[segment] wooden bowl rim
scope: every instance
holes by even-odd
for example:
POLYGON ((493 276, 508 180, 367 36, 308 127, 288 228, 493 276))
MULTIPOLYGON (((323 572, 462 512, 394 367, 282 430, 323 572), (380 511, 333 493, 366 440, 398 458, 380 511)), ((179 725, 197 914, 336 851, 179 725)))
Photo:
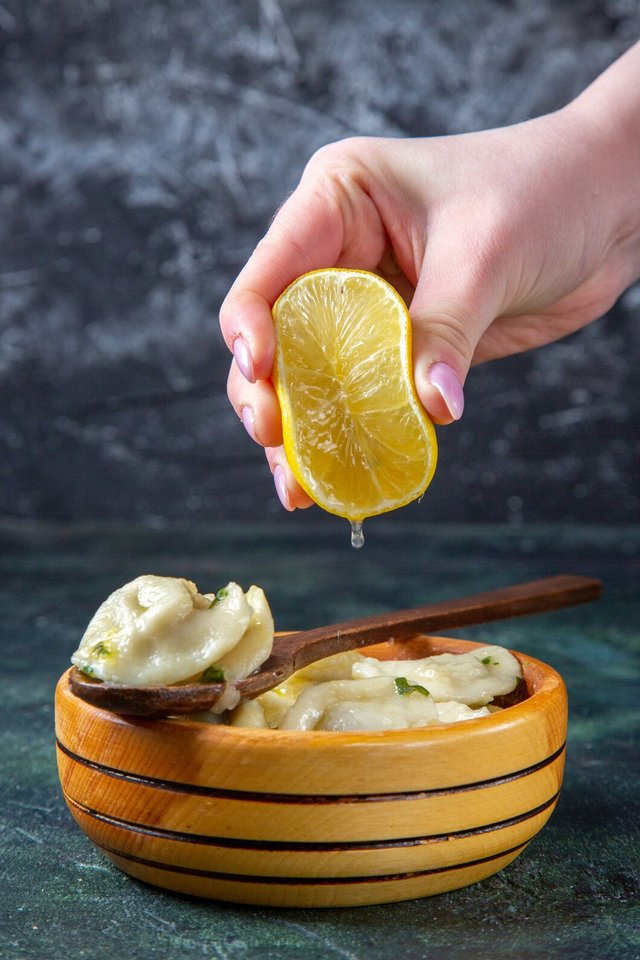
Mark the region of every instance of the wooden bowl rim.
MULTIPOLYGON (((376 745, 388 744, 390 749, 410 743, 415 745, 424 741, 451 743, 461 738, 466 740, 475 733, 489 735, 496 730, 527 723, 534 714, 547 712, 559 699, 566 700, 566 689, 563 679, 556 670, 538 659, 506 647, 520 662, 528 691, 527 699, 490 715, 461 722, 398 730, 362 731, 303 731, 255 728, 209 723, 188 717, 175 717, 159 719, 147 719, 123 716, 92 705, 76 697, 69 685, 70 668, 60 677, 59 686, 88 712, 105 721, 133 728, 150 728, 169 736, 172 730, 190 731, 211 741, 212 748, 219 739, 230 746, 243 743, 259 749, 261 744, 281 747, 306 745, 326 748, 332 744, 338 749, 349 744, 376 745)), ((436 648, 436 652, 463 652, 488 646, 487 642, 482 642, 437 636, 419 635, 407 641, 398 641, 393 645, 406 648, 413 643, 428 643, 436 648)), ((360 649, 368 655, 390 648, 387 642, 360 649)))

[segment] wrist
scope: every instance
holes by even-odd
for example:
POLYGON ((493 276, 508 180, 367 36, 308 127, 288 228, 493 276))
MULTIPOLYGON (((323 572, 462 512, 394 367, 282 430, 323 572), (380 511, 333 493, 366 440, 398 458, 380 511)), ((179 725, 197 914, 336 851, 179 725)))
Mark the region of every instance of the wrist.
POLYGON ((631 283, 640 276, 640 134, 640 43, 607 70, 561 112, 563 119, 575 132, 576 148, 582 151, 585 162, 582 166, 586 179, 585 186, 589 191, 600 222, 608 231, 610 248, 623 253, 628 273, 627 282, 631 283))

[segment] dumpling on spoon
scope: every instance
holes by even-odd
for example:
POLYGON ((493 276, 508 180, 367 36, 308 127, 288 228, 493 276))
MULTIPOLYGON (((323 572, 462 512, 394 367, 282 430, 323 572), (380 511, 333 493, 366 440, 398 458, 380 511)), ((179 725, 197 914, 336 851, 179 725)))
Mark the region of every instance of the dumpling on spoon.
POLYGON ((140 685, 171 684, 202 676, 205 671, 213 672, 211 679, 238 680, 250 674, 270 655, 273 642, 273 619, 265 596, 261 588, 251 587, 246 594, 237 583, 231 582, 215 594, 201 594, 194 583, 183 578, 142 575, 111 594, 95 612, 71 661, 87 675, 109 682, 140 685))

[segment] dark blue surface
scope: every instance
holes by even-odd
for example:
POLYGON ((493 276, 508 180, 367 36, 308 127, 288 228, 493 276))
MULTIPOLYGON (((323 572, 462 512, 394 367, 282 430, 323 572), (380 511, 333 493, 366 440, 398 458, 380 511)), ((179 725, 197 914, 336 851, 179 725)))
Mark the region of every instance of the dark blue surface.
POLYGON ((234 960, 388 960, 389 956, 421 960, 638 960, 640 956, 640 836, 639 770, 640 528, 526 527, 417 527, 386 520, 371 524, 363 551, 350 549, 346 524, 319 525, 303 535, 274 527, 226 526, 162 533, 139 529, 0 527, 4 691, 0 702, 1 758, 0 957, 4 960, 163 958, 234 960), (460 631, 458 635, 505 644, 545 660, 563 673, 571 700, 566 778, 558 807, 544 830, 511 866, 480 884, 433 898, 385 906, 323 911, 270 910, 194 900, 168 894, 129 879, 100 855, 75 825, 65 807, 58 787, 53 744, 53 689, 93 611, 111 590, 142 572, 190 576, 204 589, 215 589, 231 578, 265 586, 280 628, 313 626, 375 611, 404 607, 563 571, 602 576, 606 587, 602 601, 568 610, 460 631))

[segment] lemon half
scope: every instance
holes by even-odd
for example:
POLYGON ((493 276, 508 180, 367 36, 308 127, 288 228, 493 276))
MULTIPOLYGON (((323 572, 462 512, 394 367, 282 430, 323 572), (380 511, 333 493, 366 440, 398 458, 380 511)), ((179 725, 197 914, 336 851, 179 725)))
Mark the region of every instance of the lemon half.
POLYGON ((437 459, 437 445, 434 428, 416 394, 411 364, 411 324, 405 303, 395 289, 376 274, 358 270, 333 268, 309 272, 291 283, 272 307, 277 342, 273 378, 281 409, 285 452, 292 470, 302 488, 321 508, 354 522, 395 509, 421 497, 433 477, 437 459))

